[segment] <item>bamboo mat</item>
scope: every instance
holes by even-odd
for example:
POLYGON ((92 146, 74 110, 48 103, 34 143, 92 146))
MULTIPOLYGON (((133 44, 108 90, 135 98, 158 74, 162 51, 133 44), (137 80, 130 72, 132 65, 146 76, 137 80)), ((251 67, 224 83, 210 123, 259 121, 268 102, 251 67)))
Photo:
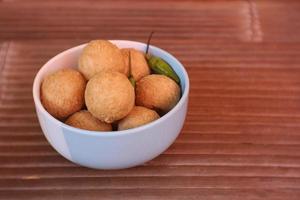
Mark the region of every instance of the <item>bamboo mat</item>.
POLYGON ((300 200, 300 23, 300 1, 231 1, 227 0, 199 1, 75 1, 71 2, 27 0, 1 0, 0 5, 0 199, 156 199, 210 199, 234 200, 283 199, 300 200), (152 43, 172 53, 184 64, 190 76, 191 84, 189 110, 185 126, 175 143, 163 154, 142 166, 125 170, 111 171, 93 170, 76 166, 63 158, 51 148, 42 134, 35 113, 31 90, 34 76, 41 66, 49 59, 61 51, 96 38, 134 40, 144 42, 151 30, 156 31, 152 43))

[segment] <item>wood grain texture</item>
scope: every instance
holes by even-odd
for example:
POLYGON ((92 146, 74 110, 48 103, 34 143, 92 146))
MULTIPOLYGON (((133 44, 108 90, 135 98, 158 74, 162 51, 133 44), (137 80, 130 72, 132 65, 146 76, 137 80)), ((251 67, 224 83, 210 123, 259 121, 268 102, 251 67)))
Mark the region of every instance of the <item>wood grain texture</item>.
POLYGON ((0 5, 0 199, 147 199, 264 200, 298 200, 300 196, 300 49, 299 37, 300 1, 246 1, 240 0, 186 1, 175 0, 153 1, 85 1, 77 0, 72 2, 27 0, 1 0, 0 5), (35 114, 31 90, 34 76, 42 65, 49 59, 61 51, 96 38, 137 40, 144 42, 148 34, 152 30, 157 31, 152 42, 175 55, 185 65, 191 80, 190 103, 186 122, 180 135, 172 146, 160 156, 141 166, 125 170, 111 171, 92 170, 80 167, 66 160, 51 147, 43 136, 35 114))

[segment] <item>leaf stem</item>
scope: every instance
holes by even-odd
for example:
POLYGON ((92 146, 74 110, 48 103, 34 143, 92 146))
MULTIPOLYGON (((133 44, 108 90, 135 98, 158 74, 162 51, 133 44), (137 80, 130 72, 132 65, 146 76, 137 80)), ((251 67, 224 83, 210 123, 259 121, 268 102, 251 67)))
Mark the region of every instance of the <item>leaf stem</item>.
POLYGON ((147 43, 146 54, 148 54, 150 43, 150 42, 152 38, 153 33, 154 35, 154 31, 152 31, 149 36, 148 39, 147 43))

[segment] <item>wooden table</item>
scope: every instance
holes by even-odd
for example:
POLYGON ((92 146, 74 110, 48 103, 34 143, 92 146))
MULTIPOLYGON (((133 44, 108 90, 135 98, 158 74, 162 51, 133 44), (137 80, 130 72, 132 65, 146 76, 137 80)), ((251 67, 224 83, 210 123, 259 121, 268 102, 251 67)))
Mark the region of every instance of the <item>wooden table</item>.
POLYGON ((177 0, 173 1, 157 0, 151 1, 89 1, 77 0, 72 2, 28 0, 1 0, 0 6, 0 199, 90 199, 171 199, 236 200, 281 199, 300 200, 300 1, 248 1, 244 0, 182 1, 177 0), (171 52, 183 63, 190 75, 191 85, 189 110, 186 122, 181 134, 173 145, 162 155, 142 166, 126 170, 110 171, 93 170, 77 166, 64 159, 53 150, 43 136, 35 114, 31 90, 34 76, 41 66, 49 59, 61 51, 96 38, 137 40, 144 42, 152 29, 156 32, 152 43, 171 52))

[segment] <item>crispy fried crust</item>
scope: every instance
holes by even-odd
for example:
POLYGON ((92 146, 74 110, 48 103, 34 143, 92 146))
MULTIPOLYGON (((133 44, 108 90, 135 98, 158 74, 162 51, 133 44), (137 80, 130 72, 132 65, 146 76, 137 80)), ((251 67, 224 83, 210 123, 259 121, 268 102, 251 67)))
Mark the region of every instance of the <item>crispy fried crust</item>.
POLYGON ((86 110, 82 110, 82 111, 77 112, 70 116, 65 122, 67 124, 74 127, 87 130, 96 131, 111 131, 112 129, 112 128, 111 124, 106 123, 99 120, 93 116, 90 112, 86 110))
POLYGON ((86 81, 84 77, 77 71, 73 69, 63 69, 56 72, 45 77, 42 83, 41 88, 41 101, 46 110, 52 115, 57 118, 62 119, 78 111, 83 107, 84 103, 84 93, 86 85, 86 81))
POLYGON ((109 123, 119 120, 126 116, 130 112, 134 105, 135 97, 134 89, 128 79, 125 75, 118 72, 103 72, 96 75, 88 82, 85 93, 85 99, 87 107, 91 114, 100 120, 109 123))
POLYGON ((126 49, 121 49, 125 62, 125 63, 127 67, 131 73, 131 74, 135 80, 136 82, 145 76, 150 74, 150 69, 145 58, 144 53, 134 49, 130 48, 124 48, 126 49), (129 51, 131 55, 131 68, 130 68, 129 63, 129 51))
POLYGON ((84 49, 82 53, 79 58, 79 70, 85 77, 88 80, 94 75, 100 72, 105 71, 115 71, 126 74, 128 70, 126 67, 123 56, 120 50, 117 46, 106 40, 94 40, 90 42, 87 45, 84 49))
POLYGON ((180 89, 178 85, 171 79, 163 75, 152 74, 145 77, 138 81, 136 85, 136 105, 143 106, 148 108, 166 112, 170 110, 176 105, 180 98, 180 89))
POLYGON ((126 117, 119 121, 118 126, 118 130, 124 130, 133 128, 147 124, 159 118, 160 117, 156 112, 156 111, 143 107, 139 106, 135 106, 131 111, 126 117))

